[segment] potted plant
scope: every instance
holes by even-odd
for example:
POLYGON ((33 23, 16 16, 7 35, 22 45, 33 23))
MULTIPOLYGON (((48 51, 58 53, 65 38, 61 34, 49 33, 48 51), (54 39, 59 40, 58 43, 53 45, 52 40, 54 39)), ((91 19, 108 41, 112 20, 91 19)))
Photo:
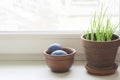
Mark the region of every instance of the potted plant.
POLYGON ((76 50, 72 48, 64 47, 63 48, 60 44, 56 43, 53 43, 55 44, 51 44, 48 48, 48 49, 44 51, 44 53, 46 60, 47 64, 51 70, 52 72, 61 73, 69 71, 69 70, 72 65, 74 60, 74 56, 76 52, 76 50))
POLYGON ((116 31, 116 30, 119 24, 115 25, 114 26, 111 22, 111 18, 109 17, 105 18, 106 12, 106 10, 101 9, 100 13, 97 17, 95 13, 93 20, 91 22, 91 26, 85 33, 85 34, 81 36, 81 40, 83 44, 86 56, 87 61, 87 65, 86 63, 85 68, 87 69, 88 73, 94 74, 97 75, 108 75, 112 74, 116 71, 118 66, 115 62, 115 60, 118 48, 120 45, 120 37, 117 35, 113 33, 116 31))

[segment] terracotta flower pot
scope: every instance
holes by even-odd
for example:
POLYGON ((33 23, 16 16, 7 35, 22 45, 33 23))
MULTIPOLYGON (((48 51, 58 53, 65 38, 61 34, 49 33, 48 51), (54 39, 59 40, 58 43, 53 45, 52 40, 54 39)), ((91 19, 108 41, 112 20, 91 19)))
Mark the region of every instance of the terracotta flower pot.
POLYGON ((46 49, 44 52, 44 56, 45 54, 47 64, 52 71, 55 72, 59 73, 63 72, 67 72, 72 65, 74 60, 74 55, 76 52, 76 50, 72 48, 64 48, 62 49, 68 53, 68 55, 64 56, 52 56, 46 52, 48 51, 46 49))
POLYGON ((100 42, 87 40, 84 38, 84 35, 81 37, 85 52, 87 60, 86 69, 87 69, 89 73, 101 75, 106 75, 113 74, 117 68, 117 63, 116 65, 115 60, 118 48, 120 44, 120 40, 119 36, 115 35, 113 35, 113 40, 111 41, 100 42))

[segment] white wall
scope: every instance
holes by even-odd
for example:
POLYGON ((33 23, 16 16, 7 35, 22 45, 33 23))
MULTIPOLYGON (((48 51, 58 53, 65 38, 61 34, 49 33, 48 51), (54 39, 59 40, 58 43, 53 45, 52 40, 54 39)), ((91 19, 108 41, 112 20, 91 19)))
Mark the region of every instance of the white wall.
MULTIPOLYGON (((1 35, 0 36, 0 60, 45 60, 43 53, 43 51, 47 49, 49 45, 56 42, 61 44, 62 45, 64 46, 62 47, 71 47, 76 49, 77 53, 75 56, 75 60, 85 60, 85 56, 82 44, 81 43, 80 36, 82 35, 78 34, 46 34, 48 35, 44 34, 32 34, 34 35, 28 34, 3 34, 1 35)), ((119 49, 117 57, 117 60, 120 61, 120 49, 119 49)))

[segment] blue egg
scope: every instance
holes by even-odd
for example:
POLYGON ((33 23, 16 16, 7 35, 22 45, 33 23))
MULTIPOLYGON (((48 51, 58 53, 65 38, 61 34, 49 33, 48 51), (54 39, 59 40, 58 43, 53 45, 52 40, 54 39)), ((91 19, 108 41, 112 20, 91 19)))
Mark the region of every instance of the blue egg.
POLYGON ((60 55, 58 56, 63 55, 67 55, 67 52, 66 52, 62 50, 57 50, 51 53, 53 54, 50 55, 55 56, 57 56, 60 55))
POLYGON ((51 53, 56 50, 62 50, 62 46, 61 45, 57 43, 52 43, 54 44, 49 45, 48 49, 48 53, 51 53))

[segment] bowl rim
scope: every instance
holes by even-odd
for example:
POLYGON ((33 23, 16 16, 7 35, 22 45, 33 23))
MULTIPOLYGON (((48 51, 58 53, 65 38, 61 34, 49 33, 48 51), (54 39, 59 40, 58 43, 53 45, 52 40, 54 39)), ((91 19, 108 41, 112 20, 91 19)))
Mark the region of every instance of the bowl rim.
POLYGON ((46 51, 45 49, 43 53, 48 56, 57 57, 62 57, 60 56, 64 57, 74 55, 76 52, 77 51, 73 48, 67 47, 63 47, 63 49, 70 49, 72 52, 67 55, 52 55, 47 53, 47 48, 46 51))

